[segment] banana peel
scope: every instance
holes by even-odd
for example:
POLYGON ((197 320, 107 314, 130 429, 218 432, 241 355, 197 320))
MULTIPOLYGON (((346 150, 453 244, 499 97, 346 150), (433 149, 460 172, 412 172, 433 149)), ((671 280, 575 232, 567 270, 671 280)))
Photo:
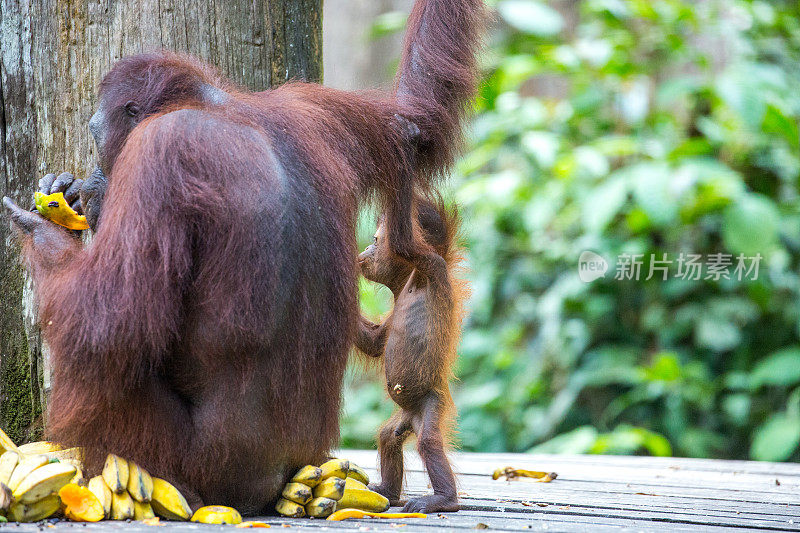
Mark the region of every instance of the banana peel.
POLYGON ((537 479, 540 482, 548 483, 554 480, 558 477, 558 474, 554 472, 550 472, 534 471, 514 468, 509 466, 510 467, 500 468, 496 469, 493 473, 492 478, 496 480, 502 477, 509 481, 522 477, 537 479))
POLYGON ((26 503, 18 502, 10 506, 7 515, 8 521, 21 522, 34 522, 42 520, 51 516, 60 509, 61 503, 57 494, 53 494, 33 503, 26 503))
POLYGON ((0 483, 8 485, 11 477, 19 461, 20 455, 14 451, 7 451, 0 456, 0 483))
POLYGON ((28 457, 22 458, 14 470, 7 485, 14 493, 24 479, 35 470, 49 463, 48 457, 44 455, 36 455, 28 457))
POLYGON ((229 525, 236 525, 241 523, 242 519, 240 514, 237 510, 230 507, 214 505, 202 507, 197 510, 192 517, 190 521, 206 524, 229 525))
POLYGON ((80 215, 69 206, 61 192, 55 193, 50 195, 46 195, 40 192, 36 192, 34 198, 37 211, 45 218, 57 224, 72 230, 82 230, 90 228, 84 215, 80 215))
POLYGON ((422 513, 376 513, 350 508, 345 508, 335 512, 327 518, 327 520, 334 521, 340 521, 352 518, 355 519, 371 518, 388 519, 402 519, 423 518, 427 518, 427 515, 422 513))
POLYGON ((170 483, 162 479, 153 477, 153 488, 151 504, 155 513, 163 518, 170 520, 187 521, 192 515, 191 510, 184 496, 170 483))
POLYGON ((18 451, 18 447, 17 447, 6 433, 0 429, 0 454, 9 451, 18 451))
POLYGON ((20 445, 17 449, 18 452, 25 455, 46 454, 63 451, 63 447, 55 443, 47 441, 36 441, 20 445))

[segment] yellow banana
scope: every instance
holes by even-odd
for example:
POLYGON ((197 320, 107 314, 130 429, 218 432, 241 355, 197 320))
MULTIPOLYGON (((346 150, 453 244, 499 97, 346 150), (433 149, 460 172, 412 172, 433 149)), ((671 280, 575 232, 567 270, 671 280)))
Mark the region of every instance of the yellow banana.
POLYGON ((324 480, 313 489, 313 496, 316 498, 322 497, 323 498, 327 498, 338 501, 343 495, 345 490, 345 480, 337 477, 331 477, 324 480))
POLYGON ((422 513, 377 513, 367 512, 356 509, 347 508, 336 511, 326 519, 334 522, 352 518, 358 519, 369 518, 398 519, 421 518, 427 518, 427 515, 422 513))
POLYGON ((350 468, 349 460, 332 459, 322 464, 319 468, 322 470, 321 481, 331 477, 346 478, 350 468))
POLYGON ((359 466, 352 462, 349 462, 349 469, 347 477, 358 481, 365 485, 368 485, 370 481, 367 472, 359 466))
POLYGON ((153 482, 149 473, 132 461, 128 461, 128 466, 129 474, 128 478, 127 489, 131 496, 136 500, 143 503, 149 503, 152 497, 153 487, 153 482))
POLYGON ((337 502, 333 499, 322 497, 318 497, 313 499, 305 506, 305 510, 309 517, 322 518, 329 516, 336 510, 337 502))
POLYGON ((366 489, 346 489, 343 496, 339 501, 338 507, 342 509, 349 508, 378 513, 386 511, 390 507, 389 500, 379 493, 366 489))
POLYGON ((40 192, 35 192, 35 203, 37 211, 44 217, 55 223, 73 230, 81 230, 90 228, 85 217, 76 213, 67 203, 62 192, 46 195, 40 192))
POLYGON ((345 479, 345 492, 348 490, 357 489, 368 490, 368 487, 363 482, 359 481, 354 478, 349 477, 345 479))
POLYGON ((58 511, 61 504, 58 495, 51 495, 33 503, 23 503, 19 502, 12 504, 7 513, 7 517, 10 521, 19 522, 35 522, 49 517, 58 511))
POLYGON ((8 436, 7 434, 0 429, 0 454, 9 451, 18 451, 18 448, 8 436))
POLYGON ((102 475, 108 487, 115 493, 121 493, 126 491, 129 478, 128 461, 110 453, 107 457, 102 473, 102 475))
POLYGON ((318 484, 322 477, 322 470, 318 467, 311 465, 309 465, 302 468, 291 478, 290 482, 301 483, 312 488, 318 484))
POLYGON ((60 445, 46 441, 38 441, 24 444, 18 447, 18 452, 25 455, 46 454, 63 450, 63 449, 60 445))
POLYGON ((35 470, 41 467, 49 462, 48 458, 44 455, 34 455, 34 456, 22 458, 21 460, 14 470, 7 484, 8 488, 14 492, 25 477, 35 470))
POLYGON ((282 494, 283 498, 292 501, 301 505, 304 505, 310 501, 313 497, 311 488, 304 484, 300 483, 295 483, 289 482, 284 488, 282 494))
POLYGON ((61 488, 58 493, 59 497, 64 508, 64 513, 67 518, 74 521, 83 522, 99 522, 105 517, 105 513, 102 503, 88 488, 70 483, 61 488))
POLYGON ((0 483, 7 485, 19 461, 19 454, 14 451, 8 451, 0 455, 0 483))
POLYGON ((144 503, 134 500, 134 520, 138 521, 142 521, 151 519, 155 518, 155 514, 151 504, 149 503, 144 503))
POLYGON ((112 492, 105 482, 102 476, 98 475, 90 479, 88 484, 88 488, 95 496, 101 504, 103 508, 106 519, 110 516, 112 500, 112 492))
POLYGON ((306 512, 304 506, 281 497, 276 504, 276 511, 281 515, 293 518, 301 518, 305 516, 306 512))
POLYGON ((156 514, 166 519, 171 520, 185 521, 189 519, 192 513, 190 508, 184 496, 170 483, 162 479, 153 477, 153 490, 151 504, 156 514))
POLYGON ((53 493, 57 492, 72 479, 76 471, 75 467, 66 463, 50 463, 35 469, 23 479, 13 491, 13 496, 17 502, 26 503, 33 503, 53 493))
POLYGON ((242 520, 240 513, 234 508, 223 506, 205 506, 197 510, 192 517, 190 521, 208 524, 233 525, 241 524, 242 520))
POLYGON ((110 517, 111 520, 125 520, 130 518, 134 518, 135 511, 134 508, 134 501, 127 491, 124 491, 120 493, 112 493, 112 501, 110 517))

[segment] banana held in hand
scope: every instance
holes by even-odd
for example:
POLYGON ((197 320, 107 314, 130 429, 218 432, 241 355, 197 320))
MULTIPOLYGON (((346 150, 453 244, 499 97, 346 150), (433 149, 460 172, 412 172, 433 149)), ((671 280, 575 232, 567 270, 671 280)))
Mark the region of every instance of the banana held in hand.
POLYGON ((63 193, 59 192, 50 195, 46 195, 40 192, 35 192, 35 203, 37 211, 44 217, 55 223, 72 230, 82 230, 90 228, 84 215, 79 215, 69 206, 64 198, 63 193))

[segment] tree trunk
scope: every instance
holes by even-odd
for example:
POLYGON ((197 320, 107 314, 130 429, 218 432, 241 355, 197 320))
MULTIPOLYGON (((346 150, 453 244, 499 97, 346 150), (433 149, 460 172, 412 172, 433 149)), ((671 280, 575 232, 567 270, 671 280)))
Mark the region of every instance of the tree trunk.
MULTIPOLYGON (((180 0, 0 0, 0 194, 12 197, 24 207, 32 206, 32 194, 39 178, 46 173, 67 171, 84 176, 94 167, 95 149, 87 125, 96 103, 96 89, 102 77, 120 57, 163 48, 191 53, 219 67, 226 76, 251 89, 262 90, 292 79, 322 81, 322 0, 212 0, 188 2, 180 0)), ((16 442, 38 437, 42 430, 41 416, 49 383, 46 359, 35 320, 31 285, 19 263, 18 247, 14 244, 6 217, 0 214, 0 424, 16 442)))

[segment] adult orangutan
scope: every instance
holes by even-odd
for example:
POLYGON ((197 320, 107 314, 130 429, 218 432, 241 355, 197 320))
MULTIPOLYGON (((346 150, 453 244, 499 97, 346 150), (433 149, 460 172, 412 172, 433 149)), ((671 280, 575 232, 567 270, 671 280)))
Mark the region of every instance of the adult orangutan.
POLYGON ((475 54, 483 11, 482 0, 418 0, 412 15, 395 93, 381 97, 342 92, 311 84, 292 83, 264 93, 245 93, 196 60, 164 51, 120 60, 100 83, 100 107, 89 124, 100 154, 98 168, 82 187, 70 175, 48 176, 39 185, 47 193, 62 191, 74 203, 76 194, 96 235, 86 248, 67 231, 3 199, 23 240, 23 252, 37 286, 41 323, 52 352, 53 384, 47 427, 51 440, 85 447, 88 470, 98 467, 107 452, 121 455, 178 484, 195 507, 203 502, 232 505, 247 515, 265 511, 291 473, 301 465, 319 462, 337 441, 342 375, 358 322, 355 222, 358 203, 374 195, 382 202, 390 245, 398 255, 414 256, 421 245, 414 238, 410 213, 413 187, 428 185, 451 164, 465 108, 475 89, 475 54))

